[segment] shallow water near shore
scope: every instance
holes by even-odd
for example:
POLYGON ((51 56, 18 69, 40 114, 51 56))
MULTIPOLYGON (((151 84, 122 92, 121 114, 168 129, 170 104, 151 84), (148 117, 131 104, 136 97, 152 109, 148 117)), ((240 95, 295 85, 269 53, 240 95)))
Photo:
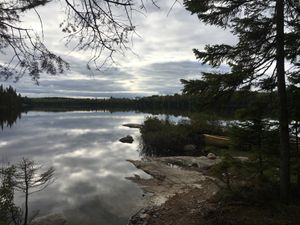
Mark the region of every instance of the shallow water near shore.
MULTIPOLYGON (((138 186, 124 178, 136 174, 146 177, 142 171, 138 170, 125 159, 140 159, 138 148, 139 130, 121 126, 126 123, 141 123, 149 114, 130 112, 119 112, 115 113, 105 112, 30 112, 24 115, 11 127, 5 127, 0 133, 0 157, 1 163, 16 163, 24 157, 31 159, 45 167, 54 165, 55 171, 55 182, 43 191, 30 196, 30 203, 31 215, 38 211, 40 216, 59 212, 65 216, 69 224, 75 225, 84 224, 92 225, 97 224, 103 224, 116 225, 127 224, 128 218, 138 210, 143 204, 142 192, 138 186), (131 144, 121 143, 117 140, 127 135, 132 135, 135 141, 131 144)), ((19 205, 22 205, 22 197, 19 193, 16 199, 19 205)))

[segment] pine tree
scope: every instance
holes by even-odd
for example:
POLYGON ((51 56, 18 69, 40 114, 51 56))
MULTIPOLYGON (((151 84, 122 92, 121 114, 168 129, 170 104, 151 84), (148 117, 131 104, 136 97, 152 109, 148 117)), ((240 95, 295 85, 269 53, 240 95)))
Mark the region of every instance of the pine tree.
POLYGON ((234 0, 230 1, 220 0, 184 0, 185 7, 193 14, 197 14, 199 20, 207 24, 217 26, 225 29, 229 29, 239 39, 235 45, 222 44, 214 45, 207 45, 204 50, 200 50, 194 49, 195 57, 204 63, 217 67, 226 62, 231 68, 230 72, 224 73, 205 73, 201 81, 183 81, 185 85, 184 91, 187 92, 191 89, 192 82, 197 84, 199 88, 193 89, 194 92, 212 95, 216 97, 221 93, 231 93, 236 90, 244 89, 259 88, 263 90, 272 90, 277 88, 279 105, 278 110, 280 126, 280 187, 281 197, 283 201, 287 202, 289 197, 290 175, 290 164, 288 119, 287 108, 286 85, 285 80, 286 76, 299 76, 299 64, 296 60, 300 53, 300 5, 293 0, 266 0, 262 1, 248 0, 234 0), (290 68, 286 70, 285 60, 289 62, 290 68))

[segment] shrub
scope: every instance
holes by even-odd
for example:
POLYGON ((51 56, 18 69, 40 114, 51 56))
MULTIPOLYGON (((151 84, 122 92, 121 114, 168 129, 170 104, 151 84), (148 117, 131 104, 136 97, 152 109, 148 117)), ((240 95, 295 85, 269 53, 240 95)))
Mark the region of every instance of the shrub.
POLYGON ((225 136, 227 135, 225 130, 226 130, 224 126, 222 126, 222 122, 220 119, 213 115, 209 115, 201 113, 202 114, 196 113, 198 114, 193 114, 190 116, 191 120, 191 126, 196 130, 202 134, 209 134, 214 135, 225 136))
POLYGON ((168 156, 175 155, 184 154, 184 146, 188 144, 195 144, 199 148, 202 142, 201 138, 190 124, 184 121, 182 121, 176 124, 167 120, 161 120, 155 117, 148 117, 144 122, 144 124, 140 131, 141 131, 141 140, 142 154, 153 156, 168 156))

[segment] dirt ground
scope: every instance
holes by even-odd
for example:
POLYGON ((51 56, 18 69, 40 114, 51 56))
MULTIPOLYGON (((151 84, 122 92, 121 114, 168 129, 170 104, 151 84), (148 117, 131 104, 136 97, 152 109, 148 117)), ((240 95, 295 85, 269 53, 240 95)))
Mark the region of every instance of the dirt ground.
POLYGON ((146 210, 132 218, 129 224, 132 225, 300 225, 300 207, 291 205, 283 208, 270 207, 269 205, 261 206, 256 205, 230 204, 223 206, 218 205, 216 202, 202 201, 203 193, 197 189, 194 189, 189 192, 176 195, 169 199, 164 205, 146 210))

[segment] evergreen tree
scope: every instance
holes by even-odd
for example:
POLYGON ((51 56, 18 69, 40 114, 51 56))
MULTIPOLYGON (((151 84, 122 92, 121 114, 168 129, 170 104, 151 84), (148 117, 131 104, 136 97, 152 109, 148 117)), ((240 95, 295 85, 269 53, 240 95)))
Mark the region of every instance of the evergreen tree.
POLYGON ((6 88, 3 87, 3 85, 0 85, 0 107, 1 111, 0 112, 8 111, 19 110, 21 109, 21 96, 19 95, 17 95, 16 90, 12 87, 10 86, 6 88))
POLYGON ((292 76, 290 77, 289 78, 289 85, 287 90, 289 103, 289 112, 291 124, 290 126, 291 132, 292 137, 291 138, 292 147, 295 147, 291 149, 294 150, 296 158, 294 165, 294 169, 296 169, 297 183, 298 187, 300 187, 300 151, 299 153, 300 147, 300 143, 299 139, 300 131, 300 104, 299 100, 300 96, 300 86, 299 88, 300 81, 300 77, 292 76))
MULTIPOLYGON (((202 78, 201 82, 196 82, 199 87, 195 90, 199 93, 208 93, 216 97, 222 91, 229 94, 236 90, 243 89, 249 90, 253 87, 265 90, 272 90, 277 87, 279 107, 278 108, 280 127, 280 189, 282 200, 287 203, 290 183, 289 146, 289 137, 287 107, 286 86, 285 80, 286 76, 299 76, 299 63, 297 63, 297 58, 300 53, 300 22, 300 8, 299 4, 292 0, 266 0, 262 1, 246 0, 234 0, 230 1, 220 0, 184 0, 185 7, 193 14, 197 14, 198 18, 203 22, 210 25, 215 25, 225 29, 230 29, 233 34, 239 38, 235 45, 222 44, 214 45, 207 45, 204 50, 200 50, 194 49, 195 56, 204 63, 217 67, 222 63, 226 63, 230 66, 231 71, 227 73, 205 73, 202 78), (292 67, 287 70, 285 68, 285 61, 287 59, 292 67)), ((185 85, 184 91, 188 92, 193 81, 183 81, 185 85)))
POLYGON ((15 205, 14 200, 14 194, 15 196, 14 189, 15 182, 14 180, 15 170, 15 166, 6 166, 8 167, 1 168, 0 171, 0 224, 3 225, 9 225, 13 224, 16 225, 21 224, 21 209, 15 205))
POLYGON ((19 94, 18 96, 15 89, 14 89, 10 86, 6 88, 3 87, 3 85, 0 85, 0 126, 3 130, 4 125, 11 126, 16 120, 19 115, 20 117, 22 105, 22 98, 19 94))

